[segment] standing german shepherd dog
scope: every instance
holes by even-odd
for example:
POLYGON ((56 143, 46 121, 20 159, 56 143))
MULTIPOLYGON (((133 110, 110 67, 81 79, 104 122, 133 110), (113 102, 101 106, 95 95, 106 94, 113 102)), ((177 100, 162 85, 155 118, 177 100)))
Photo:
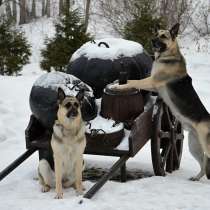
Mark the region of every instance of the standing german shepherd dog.
POLYGON ((207 162, 207 157, 210 157, 210 115, 205 108, 199 98, 192 85, 192 81, 186 70, 186 65, 185 60, 179 49, 176 39, 179 29, 179 24, 175 24, 170 30, 156 30, 156 37, 151 41, 155 52, 155 60, 152 67, 151 76, 145 79, 139 80, 129 80, 127 84, 123 85, 113 85, 112 88, 121 90, 133 88, 159 92, 158 93, 169 107, 178 120, 182 122, 183 126, 189 130, 189 147, 192 154, 199 163, 201 167, 201 170, 197 176, 191 178, 191 180, 199 180, 205 173, 207 162))
POLYGON ((79 103, 82 97, 80 93, 75 97, 66 96, 63 90, 60 87, 58 90, 58 102, 59 106, 57 114, 57 119, 54 124, 52 137, 51 142, 54 157, 55 173, 51 168, 47 160, 43 159, 40 161, 38 169, 39 179, 42 186, 42 192, 46 192, 50 190, 51 187, 55 187, 57 193, 55 198, 59 199, 63 198, 62 186, 66 188, 71 186, 76 189, 77 193, 82 194, 83 190, 82 181, 83 157, 84 150, 86 145, 85 132, 85 127, 81 115, 80 105, 79 103))

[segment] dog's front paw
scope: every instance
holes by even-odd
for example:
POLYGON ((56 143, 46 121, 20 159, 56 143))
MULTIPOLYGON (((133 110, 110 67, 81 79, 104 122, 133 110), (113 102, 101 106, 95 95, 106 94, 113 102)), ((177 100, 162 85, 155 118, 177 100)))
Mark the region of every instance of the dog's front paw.
POLYGON ((55 197, 53 198, 58 199, 63 199, 63 193, 57 193, 55 197))
POLYGON ((76 195, 79 196, 85 194, 83 192, 83 188, 81 189, 77 189, 76 191, 76 195))
POLYGON ((50 187, 46 185, 44 186, 42 186, 41 190, 43 193, 48 192, 50 191, 50 187))
POLYGON ((112 84, 114 85, 111 85, 108 87, 112 90, 118 90, 120 91, 123 90, 121 91, 126 90, 130 89, 129 85, 127 84, 120 85, 118 84, 112 84))
POLYGON ((192 177, 188 179, 191 181, 197 181, 201 180, 197 177, 192 177))
POLYGON ((77 196, 85 194, 83 193, 84 189, 84 188, 82 184, 80 184, 80 185, 76 187, 76 194, 77 196))

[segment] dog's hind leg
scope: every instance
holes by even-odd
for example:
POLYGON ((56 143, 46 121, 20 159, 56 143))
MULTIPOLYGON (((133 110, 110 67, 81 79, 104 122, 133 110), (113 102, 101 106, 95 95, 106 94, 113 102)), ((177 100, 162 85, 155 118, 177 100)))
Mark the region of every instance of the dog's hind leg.
POLYGON ((38 168, 38 173, 39 181, 42 186, 42 192, 48 192, 52 186, 53 188, 54 186, 54 177, 53 172, 47 160, 43 159, 41 160, 40 160, 38 168))
POLYGON ((206 169, 207 157, 205 156, 201 146, 199 142, 196 134, 192 131, 190 131, 188 137, 188 143, 190 152, 192 155, 198 162, 200 166, 200 171, 197 175, 190 178, 190 180, 195 181, 199 181, 205 174, 206 169))

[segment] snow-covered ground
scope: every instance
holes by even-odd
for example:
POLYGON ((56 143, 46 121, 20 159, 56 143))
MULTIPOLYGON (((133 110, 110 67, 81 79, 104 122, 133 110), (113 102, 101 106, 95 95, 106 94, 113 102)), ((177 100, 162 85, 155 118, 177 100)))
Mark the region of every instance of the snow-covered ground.
MULTIPOLYGON (((84 200, 83 204, 78 204, 82 197, 76 197, 73 189, 64 190, 64 200, 58 200, 53 199, 55 192, 52 190, 45 194, 41 193, 39 183, 33 178, 37 176, 38 154, 35 154, 5 179, 0 182, 0 210, 33 210, 42 209, 49 210, 70 209, 105 210, 109 209, 118 210, 133 210, 137 209, 146 210, 199 210, 210 209, 210 181, 204 178, 199 182, 192 182, 187 179, 196 174, 199 169, 198 165, 189 153, 187 145, 187 135, 185 135, 184 148, 181 166, 180 170, 177 171, 164 177, 152 177, 124 183, 109 181, 96 195, 92 200, 84 200)), ((31 37, 34 32, 37 23, 24 29, 33 47, 33 56, 31 60, 31 64, 25 66, 22 72, 23 76, 13 77, 0 76, 0 171, 4 168, 19 155, 25 151, 25 142, 24 131, 30 118, 29 95, 33 82, 43 73, 39 68, 39 50, 43 45, 43 36, 51 30, 51 23, 45 22, 42 27, 38 26, 38 29, 42 32, 37 32, 37 36, 31 37)), ((193 79, 193 83, 201 99, 210 112, 210 54, 207 52, 200 53, 187 49, 187 43, 182 43, 185 47, 182 51, 186 58, 189 73, 193 79)), ((141 170, 152 173, 152 167, 150 149, 150 142, 133 159, 128 160, 128 170, 141 170)), ((85 156, 87 166, 98 166, 108 168, 115 160, 115 158, 93 156, 85 156)), ((87 190, 94 184, 89 181, 85 181, 84 184, 87 190)))

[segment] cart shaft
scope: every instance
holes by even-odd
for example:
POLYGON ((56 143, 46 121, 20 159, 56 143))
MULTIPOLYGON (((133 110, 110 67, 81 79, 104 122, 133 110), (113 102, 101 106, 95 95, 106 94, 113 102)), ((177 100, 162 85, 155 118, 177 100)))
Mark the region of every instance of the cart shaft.
POLYGON ((88 198, 88 199, 92 198, 97 191, 113 176, 116 171, 122 167, 124 167, 126 162, 129 158, 129 156, 127 155, 125 155, 121 157, 120 158, 110 169, 109 172, 108 172, 102 176, 100 180, 84 195, 84 198, 88 198))
POLYGON ((33 154, 37 149, 30 149, 28 150, 20 156, 13 162, 2 171, 0 173, 0 181, 4 178, 9 174, 23 162, 33 154))

